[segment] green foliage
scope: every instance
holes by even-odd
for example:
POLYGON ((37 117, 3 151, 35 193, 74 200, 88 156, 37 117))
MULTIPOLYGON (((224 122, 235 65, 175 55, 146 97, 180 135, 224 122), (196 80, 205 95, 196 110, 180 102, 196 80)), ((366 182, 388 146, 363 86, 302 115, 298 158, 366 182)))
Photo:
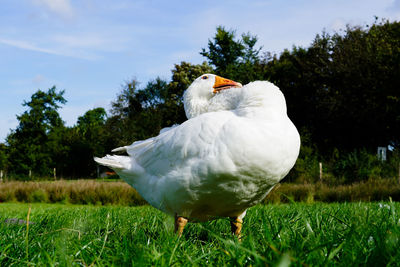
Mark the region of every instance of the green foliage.
MULTIPOLYGON (((400 67, 398 63, 400 59, 400 23, 383 22, 374 24, 368 31, 358 27, 352 28, 348 27, 344 36, 335 35, 331 38, 335 45, 332 52, 334 83, 331 87, 335 90, 335 105, 332 113, 338 114, 333 122, 337 124, 340 120, 342 127, 351 133, 346 140, 342 141, 349 147, 362 148, 366 143, 376 146, 399 142, 399 118, 400 112, 398 99, 400 98, 398 73, 400 72, 400 67)), ((339 140, 331 138, 335 141, 339 140)))
POLYGON ((165 104, 168 100, 167 98, 169 97, 167 83, 159 78, 149 82, 145 88, 141 89, 138 88, 138 82, 134 80, 125 84, 122 89, 121 93, 117 96, 117 100, 112 103, 111 116, 107 123, 108 132, 112 133, 114 140, 111 141, 119 146, 129 144, 136 140, 145 139, 158 134, 162 127, 164 127, 164 122, 163 118, 166 114, 163 113, 165 104))
POLYGON ((243 223, 243 242, 239 242, 231 235, 228 218, 202 223, 188 223, 180 239, 173 232, 173 218, 150 207, 107 207, 30 204, 31 209, 29 221, 34 223, 26 227, 28 206, 19 204, 1 204, 0 209, 0 262, 1 266, 18 265, 63 265, 140 266, 169 266, 174 265, 209 266, 277 266, 281 264, 299 266, 347 266, 351 265, 382 266, 396 266, 400 260, 398 251, 400 236, 399 220, 400 208, 398 203, 382 203, 322 204, 300 204, 257 206, 249 209, 243 223), (21 220, 23 224, 3 222, 11 218, 21 220))
POLYGON ((364 149, 360 150, 357 150, 341 155, 337 160, 330 162, 330 168, 334 176, 339 177, 343 177, 346 183, 350 183, 358 181, 365 181, 369 179, 395 178, 399 175, 398 171, 399 171, 400 158, 397 151, 389 152, 387 161, 382 161, 374 154, 369 153, 364 149))
POLYGON ((107 116, 106 111, 102 108, 96 108, 86 112, 84 115, 79 117, 77 122, 77 126, 78 130, 84 135, 86 139, 91 139, 93 138, 93 134, 97 134, 102 128, 104 125, 107 116))
POLYGON ((322 163, 322 179, 325 184, 333 185, 348 184, 364 181, 367 181, 371 179, 378 180, 382 179, 387 180, 396 180, 399 176, 400 161, 399 150, 389 151, 387 155, 387 160, 383 161, 378 158, 376 153, 369 153, 366 149, 356 150, 349 152, 341 152, 337 149, 334 149, 332 155, 325 157, 321 157, 315 145, 307 143, 307 136, 302 136, 302 143, 304 139, 305 144, 303 143, 300 150, 300 154, 294 167, 285 178, 283 182, 300 183, 315 183, 320 182, 319 163, 322 163))
POLYGON ((244 46, 241 41, 235 41, 235 31, 227 31, 223 26, 219 26, 213 41, 209 40, 208 43, 208 51, 203 48, 200 54, 208 58, 210 64, 214 66, 217 73, 221 73, 221 75, 224 75, 229 67, 239 64, 240 58, 244 56, 244 46))
POLYGON ((6 171, 5 170, 7 169, 8 165, 8 159, 7 146, 5 144, 1 143, 0 144, 0 170, 6 171))
POLYGON ((59 171, 59 175, 70 177, 96 177, 97 173, 97 166, 93 160, 93 156, 101 156, 108 152, 110 148, 107 144, 107 140, 108 134, 105 127, 107 115, 105 110, 102 108, 96 108, 86 112, 86 113, 78 118, 77 123, 74 127, 65 130, 62 140, 63 151, 66 152, 63 158, 58 159, 57 162, 61 162, 65 164, 58 166, 59 171))
POLYGON ((242 34, 241 39, 236 40, 236 32, 232 30, 228 31, 224 27, 219 26, 213 40, 208 40, 208 50, 203 48, 200 54, 207 58, 209 63, 215 67, 215 73, 216 73, 227 78, 233 79, 244 84, 262 78, 262 72, 259 55, 261 48, 256 49, 257 37, 250 34, 251 33, 242 34))
POLYGON ((53 150, 57 149, 52 141, 52 137, 63 127, 63 123, 57 111, 61 104, 65 104, 66 100, 63 97, 64 91, 57 92, 56 87, 52 87, 46 92, 39 90, 31 96, 31 100, 22 104, 29 109, 21 115, 17 116, 19 123, 18 127, 7 136, 7 142, 9 146, 9 151, 10 171, 19 174, 23 173, 27 175, 30 169, 36 175, 46 176, 50 174, 53 166, 52 155, 53 150))
POLYGON ((298 128, 306 128, 310 133, 313 141, 324 155, 328 155, 336 148, 343 151, 350 152, 355 149, 366 148, 370 151, 375 150, 377 146, 384 146, 390 144, 396 147, 399 143, 399 130, 400 106, 398 102, 400 98, 398 78, 400 53, 400 23, 384 21, 380 23, 375 22, 373 26, 368 28, 356 27, 347 27, 343 34, 336 33, 332 36, 325 33, 317 35, 311 46, 307 48, 293 47, 292 51, 285 50, 279 57, 275 56, 265 59, 265 77, 278 85, 285 94, 288 105, 288 113, 298 128))
POLYGON ((319 177, 319 165, 318 152, 316 147, 312 144, 310 134, 306 130, 302 129, 300 132, 301 140, 301 144, 299 156, 294 167, 284 179, 283 181, 286 182, 309 183, 313 183, 318 181, 319 177))
POLYGON ((75 181, 33 182, 20 182, 14 181, 10 182, 0 183, 0 202, 18 201, 19 202, 67 203, 78 204, 124 205, 134 206, 146 204, 142 197, 130 186, 124 182, 104 182, 92 180, 79 180, 75 181))
POLYGON ((333 185, 332 183, 328 183, 324 180, 321 182, 297 184, 283 183, 276 186, 271 193, 269 193, 263 203, 277 203, 304 202, 306 203, 321 202, 329 203, 334 202, 353 202, 388 201, 391 199, 394 201, 400 201, 400 182, 396 179, 368 179, 370 180, 344 185, 333 185))
POLYGON ((43 189, 38 189, 32 193, 30 201, 36 203, 46 203, 48 201, 47 196, 48 198, 46 191, 43 189))

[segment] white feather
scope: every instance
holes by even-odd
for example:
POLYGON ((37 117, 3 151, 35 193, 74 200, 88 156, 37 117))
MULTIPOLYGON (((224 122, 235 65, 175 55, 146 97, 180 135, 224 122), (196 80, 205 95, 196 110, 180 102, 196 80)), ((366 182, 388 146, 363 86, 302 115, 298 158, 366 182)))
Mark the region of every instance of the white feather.
MULTIPOLYGON (((213 75, 208 74, 210 78, 206 81, 199 78, 189 87, 184 96, 185 110, 189 119, 180 125, 161 131, 158 136, 123 147, 130 156, 109 156, 95 161, 112 168, 127 182, 131 185, 152 205, 165 212, 193 219, 202 220, 222 216, 244 216, 246 209, 262 201, 266 195, 289 171, 293 166, 299 153, 300 139, 296 128, 287 116, 284 96, 276 86, 268 82, 254 82, 242 87, 222 91, 216 95, 212 93, 213 75)), ((116 151, 122 151, 121 147, 116 151)))

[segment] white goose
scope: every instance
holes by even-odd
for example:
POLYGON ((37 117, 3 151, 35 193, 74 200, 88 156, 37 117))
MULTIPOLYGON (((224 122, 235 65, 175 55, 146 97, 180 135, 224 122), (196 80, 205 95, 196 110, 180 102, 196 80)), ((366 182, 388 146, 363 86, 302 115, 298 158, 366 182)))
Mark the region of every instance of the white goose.
POLYGON ((300 138, 296 128, 287 116, 285 99, 279 88, 267 81, 256 81, 243 86, 239 83, 211 74, 204 74, 195 80, 184 93, 184 106, 188 120, 180 125, 163 129, 158 136, 142 141, 136 141, 132 145, 114 149, 113 152, 126 151, 129 156, 109 155, 102 158, 94 158, 98 163, 112 168, 129 184, 134 187, 147 202, 160 210, 175 216, 175 230, 180 236, 188 220, 201 221, 221 217, 231 217, 232 231, 239 237, 243 218, 248 208, 262 201, 270 191, 292 168, 298 156, 300 145, 300 138))

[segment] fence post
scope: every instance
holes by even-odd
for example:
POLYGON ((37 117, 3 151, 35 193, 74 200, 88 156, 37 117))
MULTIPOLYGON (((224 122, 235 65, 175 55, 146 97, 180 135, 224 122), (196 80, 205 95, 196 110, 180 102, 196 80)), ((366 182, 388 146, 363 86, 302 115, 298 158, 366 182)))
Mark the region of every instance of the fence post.
POLYGON ((54 180, 56 180, 56 168, 53 168, 53 172, 54 180))
POLYGON ((0 182, 3 182, 3 170, 1 170, 0 173, 0 182))
POLYGON ((322 181, 322 177, 323 173, 322 166, 322 162, 319 162, 319 176, 321 183, 322 181))
POLYGON ((29 178, 31 178, 32 174, 31 170, 29 170, 29 178))

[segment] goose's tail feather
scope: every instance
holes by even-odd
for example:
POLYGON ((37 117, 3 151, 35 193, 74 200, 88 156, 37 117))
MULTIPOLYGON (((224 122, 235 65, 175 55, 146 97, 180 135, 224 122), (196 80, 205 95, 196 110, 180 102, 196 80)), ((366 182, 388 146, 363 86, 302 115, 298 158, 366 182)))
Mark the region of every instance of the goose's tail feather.
POLYGON ((127 169, 128 162, 127 161, 128 157, 124 156, 111 155, 107 155, 107 156, 101 158, 95 157, 94 158, 95 161, 100 164, 111 168, 115 170, 120 170, 127 169))
POLYGON ((127 151, 127 147, 125 146, 121 147, 119 147, 112 150, 111 152, 126 152, 127 151))

